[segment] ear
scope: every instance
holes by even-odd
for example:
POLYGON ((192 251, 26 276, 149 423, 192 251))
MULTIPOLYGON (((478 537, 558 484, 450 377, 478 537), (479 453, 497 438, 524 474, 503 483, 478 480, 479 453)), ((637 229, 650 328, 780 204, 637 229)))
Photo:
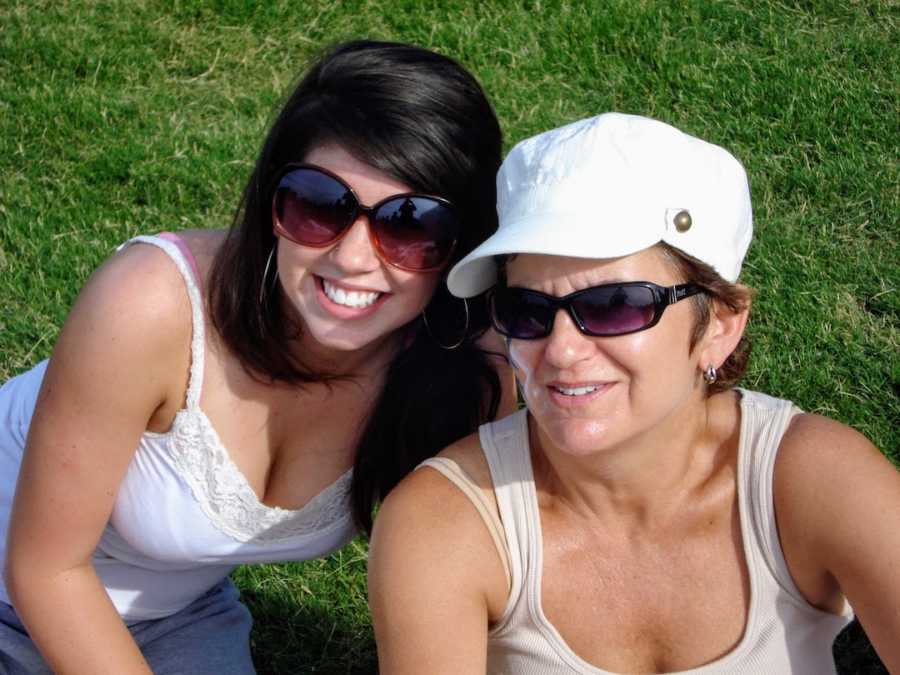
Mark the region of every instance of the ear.
POLYGON ((698 367, 702 370, 711 365, 719 369, 735 349, 744 333, 749 316, 750 306, 749 300, 744 308, 736 312, 725 305, 714 301, 710 309, 710 322, 704 335, 699 342, 697 351, 699 359, 698 367))

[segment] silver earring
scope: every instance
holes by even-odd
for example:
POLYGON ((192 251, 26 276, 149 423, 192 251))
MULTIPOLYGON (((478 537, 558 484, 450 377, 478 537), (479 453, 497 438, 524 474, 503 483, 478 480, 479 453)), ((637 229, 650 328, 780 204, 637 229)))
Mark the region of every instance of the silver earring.
POLYGON ((442 348, 446 350, 452 350, 457 348, 464 342, 468 332, 470 318, 468 305, 466 299, 462 298, 465 315, 465 324, 460 337, 455 343, 448 345, 441 342, 432 331, 429 325, 426 312, 424 309, 421 314, 426 330, 435 343, 442 348))
POLYGON ((703 373, 703 378, 707 385, 711 385, 717 381, 718 377, 717 371, 716 367, 710 364, 703 373))
MULTIPOLYGON (((265 302, 267 294, 267 280, 277 246, 277 239, 268 256, 263 275, 259 293, 259 304, 263 305, 265 302)), ((274 276, 270 286, 274 286, 278 277, 278 271, 276 267, 274 276)))

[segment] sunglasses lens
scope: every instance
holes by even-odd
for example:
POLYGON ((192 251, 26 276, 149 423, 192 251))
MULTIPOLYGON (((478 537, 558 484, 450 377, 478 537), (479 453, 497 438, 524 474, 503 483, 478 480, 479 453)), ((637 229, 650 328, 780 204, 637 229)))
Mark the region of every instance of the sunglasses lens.
POLYGON ((546 298, 519 288, 502 288, 492 294, 490 304, 491 317, 495 328, 502 334, 517 339, 537 339, 548 335, 557 308, 546 298))
POLYGON ((571 306, 589 334, 596 336, 613 336, 637 331, 651 324, 656 314, 655 298, 651 289, 643 286, 626 286, 605 286, 588 289, 571 300, 571 306))
POLYGON ((337 180, 314 169, 299 168, 286 173, 279 183, 274 197, 275 213, 279 225, 286 235, 298 243, 313 246, 324 246, 335 240, 352 221, 356 213, 357 202, 351 192, 337 180))
POLYGON ((385 258, 396 266, 410 270, 426 270, 438 268, 448 260, 454 247, 459 231, 459 223, 452 207, 435 199, 416 196, 405 196, 392 199, 379 206, 374 216, 373 226, 378 244, 385 258))
MULTIPOLYGON (((576 294, 568 300, 568 304, 576 316, 585 333, 592 336, 614 336, 635 332, 651 326, 657 317, 656 298, 652 289, 643 285, 614 284, 590 288, 576 294)), ((491 296, 490 307, 492 322, 499 333, 518 339, 539 339, 547 336, 552 329, 555 313, 566 303, 526 289, 514 288, 498 288, 491 296)))

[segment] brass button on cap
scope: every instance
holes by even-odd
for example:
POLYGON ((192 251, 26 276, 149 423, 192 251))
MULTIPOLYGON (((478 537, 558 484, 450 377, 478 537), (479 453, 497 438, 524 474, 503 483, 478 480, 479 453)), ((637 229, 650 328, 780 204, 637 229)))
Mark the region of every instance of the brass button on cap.
POLYGON ((690 214, 687 210, 681 210, 674 216, 673 221, 675 227, 678 232, 686 232, 692 225, 692 218, 690 214))

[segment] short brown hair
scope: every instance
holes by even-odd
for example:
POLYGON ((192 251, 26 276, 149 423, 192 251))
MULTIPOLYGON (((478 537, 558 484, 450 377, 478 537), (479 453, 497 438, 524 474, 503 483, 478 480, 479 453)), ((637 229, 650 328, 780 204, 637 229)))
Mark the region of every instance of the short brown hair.
MULTIPOLYGON (((656 245, 687 283, 693 283, 702 289, 703 293, 692 296, 691 300, 695 309, 696 321, 691 335, 689 347, 691 351, 703 336, 709 324, 713 303, 719 303, 737 313, 749 307, 754 292, 747 286, 729 282, 723 278, 709 265, 663 242, 656 245)), ((717 370, 717 380, 708 386, 707 395, 730 389, 736 385, 746 372, 751 354, 751 341, 745 333, 734 350, 717 370)))

